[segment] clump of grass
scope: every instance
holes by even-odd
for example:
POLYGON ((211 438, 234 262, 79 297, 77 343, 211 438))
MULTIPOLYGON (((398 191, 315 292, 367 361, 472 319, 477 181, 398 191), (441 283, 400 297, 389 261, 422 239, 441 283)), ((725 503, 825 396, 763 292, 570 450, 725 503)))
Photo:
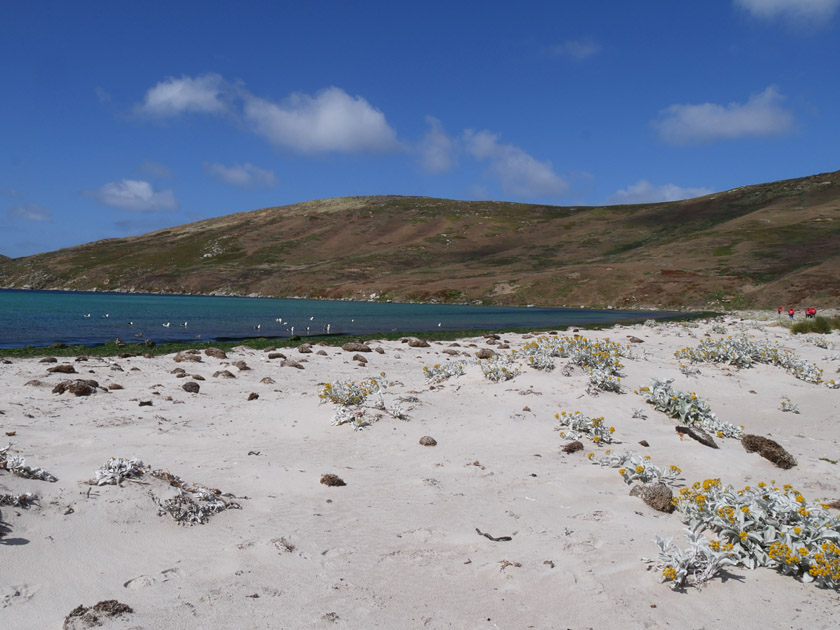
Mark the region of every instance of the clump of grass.
POLYGON ((808 319, 797 322, 791 326, 791 332, 795 334, 808 334, 812 333, 821 334, 829 334, 835 329, 840 329, 840 317, 829 318, 822 316, 818 316, 812 319, 808 319))

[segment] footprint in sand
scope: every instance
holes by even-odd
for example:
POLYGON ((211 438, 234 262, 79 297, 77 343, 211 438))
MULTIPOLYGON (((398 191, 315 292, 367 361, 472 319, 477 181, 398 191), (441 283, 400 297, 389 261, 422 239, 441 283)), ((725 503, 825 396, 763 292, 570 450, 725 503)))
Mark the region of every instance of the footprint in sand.
POLYGON ((0 587, 0 608, 4 608, 24 603, 31 599, 37 592, 40 588, 39 584, 23 584, 12 586, 4 586, 0 587))

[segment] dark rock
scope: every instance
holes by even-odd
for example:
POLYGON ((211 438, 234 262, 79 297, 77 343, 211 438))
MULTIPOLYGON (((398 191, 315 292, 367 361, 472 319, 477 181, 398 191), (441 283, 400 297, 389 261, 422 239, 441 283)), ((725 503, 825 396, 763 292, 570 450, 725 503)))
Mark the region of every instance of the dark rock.
POLYGON ((278 349, 274 346, 269 346, 262 351, 265 353, 267 353, 272 352, 277 350, 278 349))
POLYGON ((489 359, 497 355, 492 349, 486 348, 482 348, 474 355, 479 359, 489 359))
POLYGON ((49 384, 44 382, 37 379, 32 379, 34 380, 27 381, 24 386, 42 387, 49 386, 49 384))
POLYGON ((224 351, 218 348, 214 347, 210 347, 205 349, 204 354, 207 356, 219 359, 226 359, 227 355, 224 351))
POLYGON ((630 336, 627 340, 631 343, 644 343, 646 342, 642 339, 634 336, 630 336))
POLYGON ((130 358, 137 356, 135 353, 123 352, 125 353, 120 353, 118 356, 123 359, 130 358))
POLYGON ((408 341, 408 346, 414 348, 426 348, 431 346, 426 340, 415 338, 410 338, 408 341))
POLYGON ((112 364, 110 368, 111 371, 118 371, 122 372, 124 371, 122 367, 118 364, 112 364))
POLYGON ((219 370, 221 371, 216 371, 213 375, 214 378, 236 378, 234 374, 227 370, 219 370))
POLYGON ((290 367, 300 369, 304 369, 304 366, 298 361, 288 359, 281 362, 281 367, 290 367))
POLYGON ((176 362, 201 362, 202 360, 200 355, 197 350, 179 351, 172 359, 176 362))
POLYGON ((177 367, 170 372, 172 374, 185 374, 185 369, 181 367, 177 367))
POLYGON ((250 401, 255 400, 259 398, 259 394, 255 392, 251 392, 253 393, 250 393, 247 400, 250 401))
POLYGON ((188 376, 185 372, 181 372, 176 374, 176 378, 185 378, 188 376))
POLYGON ((648 447, 650 446, 648 442, 645 440, 641 440, 640 442, 639 440, 639 445, 643 446, 644 447, 648 447))
POLYGON ((630 496, 638 496, 642 498, 646 504, 658 511, 669 513, 673 512, 674 508, 673 501, 673 494, 670 488, 663 483, 645 483, 647 484, 637 485, 632 488, 630 492, 630 496))
POLYGON ((379 354, 385 354, 385 352, 383 348, 379 346, 378 346, 373 350, 379 354))
POLYGON ((689 437, 708 447, 715 449, 719 448, 712 437, 707 432, 700 428, 695 426, 676 426, 675 429, 678 434, 689 437))
POLYGON ((748 434, 743 436, 741 442, 747 452, 756 452, 779 467, 785 469, 789 469, 797 465, 795 458, 780 445, 776 442, 768 438, 761 436, 748 434))
POLYGON ((83 355, 81 356, 76 357, 75 361, 78 362, 84 362, 89 360, 90 359, 86 356, 83 355))
POLYGON ((420 444, 424 446, 433 446, 437 445, 437 442, 433 437, 429 436, 424 436, 420 438, 419 443, 420 444))
POLYGON ((68 364, 61 364, 47 369, 47 373, 65 373, 70 374, 77 373, 75 369, 72 365, 68 364))
POLYGON ((240 371, 246 371, 251 369, 246 363, 244 360, 239 360, 234 362, 233 361, 233 366, 237 367, 240 371))
POLYGON ((446 348, 442 351, 446 354, 452 356, 456 356, 460 355, 460 351, 457 350, 453 348, 446 348))
POLYGON ((322 356, 328 356, 328 353, 322 349, 315 354, 322 356))
POLYGON ((840 510, 840 499, 839 499, 824 503, 829 508, 836 509, 840 510))
POLYGON ((198 383, 193 381, 189 381, 182 384, 182 389, 190 393, 199 393, 200 387, 198 383))
POLYGON ((63 381, 53 388, 52 393, 61 394, 68 392, 73 394, 76 396, 87 396, 95 392, 99 386, 97 382, 93 380, 83 380, 79 379, 74 381, 63 381))
POLYGON ((300 353, 306 354, 311 353, 313 352, 311 343, 302 343, 297 347, 297 351, 300 353))
POLYGON ((352 358, 352 360, 354 360, 364 364, 368 362, 366 358, 359 354, 355 354, 352 358))
POLYGON ((492 333, 486 333, 482 335, 484 339, 498 340, 501 338, 498 334, 492 333))
POLYGON ((565 453, 574 453, 583 450, 584 446, 580 441, 574 441, 565 445, 561 450, 565 453))
POLYGON ((140 407, 147 406, 152 406, 153 404, 151 400, 147 400, 149 401, 139 401, 139 405, 140 407))
POLYGON ((116 383, 113 383, 106 386, 109 391, 121 390, 125 388, 121 385, 116 383))
POLYGON ((354 341, 352 342, 348 342, 343 345, 342 350, 349 352, 371 352, 372 350, 368 345, 362 342, 358 341, 354 341))
POLYGON ((193 374, 192 373, 191 378, 197 381, 204 381, 205 379, 202 375, 198 374, 193 374))
POLYGON ((334 474, 329 473, 327 474, 322 474, 320 481, 321 484, 329 486, 346 486, 346 484, 341 478, 334 474))
POLYGON ((54 357, 44 357, 38 362, 41 363, 57 363, 58 359, 54 357))
POLYGON ((286 359, 286 355, 280 352, 270 352, 272 353, 268 353, 268 357, 266 357, 270 360, 275 359, 286 359))
POLYGON ((63 625, 63 630, 78 630, 102 625, 102 618, 115 617, 134 612, 132 608, 115 600, 107 600, 99 602, 91 607, 79 606, 69 613, 65 619, 63 625))
POLYGON ((267 384, 276 384, 276 381, 270 377, 266 376, 268 377, 261 378, 260 383, 267 384))

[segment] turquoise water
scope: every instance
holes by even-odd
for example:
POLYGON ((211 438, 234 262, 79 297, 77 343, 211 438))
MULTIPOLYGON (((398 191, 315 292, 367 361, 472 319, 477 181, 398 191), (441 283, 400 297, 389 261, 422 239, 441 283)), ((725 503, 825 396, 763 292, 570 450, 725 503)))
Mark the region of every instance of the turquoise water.
POLYGON ((338 334, 356 334, 386 332, 430 332, 439 330, 490 329, 513 327, 549 327, 595 323, 612 323, 630 319, 662 318, 676 314, 663 312, 437 305, 308 300, 46 291, 0 290, 0 348, 49 345, 55 343, 95 345, 119 338, 126 342, 150 339, 156 342, 173 341, 209 341, 239 339, 251 337, 287 337, 293 334, 303 336, 329 333, 338 334))

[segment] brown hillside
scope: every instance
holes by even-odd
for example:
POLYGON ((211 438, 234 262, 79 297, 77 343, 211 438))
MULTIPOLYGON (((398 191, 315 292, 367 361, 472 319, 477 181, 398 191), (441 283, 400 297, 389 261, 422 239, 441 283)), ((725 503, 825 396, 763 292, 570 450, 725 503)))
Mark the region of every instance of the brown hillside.
POLYGON ((840 300, 840 172, 735 189, 687 201, 643 205, 573 208, 498 202, 469 202, 419 197, 384 196, 329 199, 224 216, 135 237, 107 240, 6 262, 0 266, 0 286, 60 289, 319 297, 367 299, 374 292, 379 299, 581 306, 734 307, 804 304, 835 307, 840 300))

